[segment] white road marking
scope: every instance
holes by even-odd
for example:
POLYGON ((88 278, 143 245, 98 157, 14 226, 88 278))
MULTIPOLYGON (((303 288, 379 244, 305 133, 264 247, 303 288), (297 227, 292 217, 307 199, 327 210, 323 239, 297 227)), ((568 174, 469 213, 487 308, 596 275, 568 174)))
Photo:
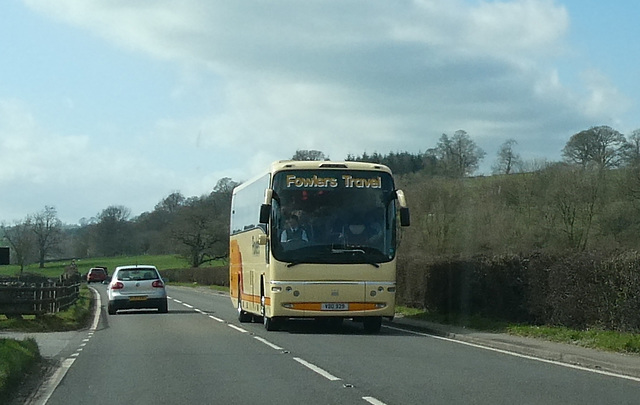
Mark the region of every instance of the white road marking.
POLYGON ((540 362, 592 373, 639 382, 640 382, 640 378, 616 373, 603 370, 593 369, 581 366, 532 356, 508 351, 478 344, 429 334, 385 325, 384 327, 394 330, 432 338, 449 342, 468 346, 480 349, 491 351, 516 357, 540 362))
POLYGON ((62 364, 56 371, 48 382, 42 386, 43 390, 36 396, 43 399, 38 403, 46 404, 48 400, 64 377, 75 360, 74 358, 68 358, 63 361, 62 364))
POLYGON ((97 310, 95 311, 94 312, 94 316, 92 324, 90 328, 92 332, 96 330, 99 322, 101 312, 100 307, 101 309, 101 299, 100 295, 96 289, 92 287, 89 287, 91 290, 96 300, 96 306, 97 310))
POLYGON ((387 404, 373 397, 362 397, 362 399, 373 405, 385 405, 387 404))
POLYGON ((182 303, 182 301, 175 299, 173 300, 177 303, 183 304, 182 303))
POLYGON ((331 381, 337 381, 342 379, 340 378, 339 378, 320 368, 319 367, 300 358, 294 357, 293 359, 311 370, 324 377, 330 380, 331 381))
POLYGON ((276 350, 283 350, 283 348, 276 345, 270 342, 265 339, 258 336, 254 336, 255 339, 259 341, 276 350))
POLYGON ((225 322, 224 320, 211 315, 209 315, 209 319, 210 318, 216 321, 221 323, 225 322))
POLYGON ((183 306, 193 309, 194 308, 193 306, 186 303, 182 303, 183 306))
POLYGON ((248 331, 232 324, 229 324, 228 326, 240 332, 244 333, 248 333, 248 331))

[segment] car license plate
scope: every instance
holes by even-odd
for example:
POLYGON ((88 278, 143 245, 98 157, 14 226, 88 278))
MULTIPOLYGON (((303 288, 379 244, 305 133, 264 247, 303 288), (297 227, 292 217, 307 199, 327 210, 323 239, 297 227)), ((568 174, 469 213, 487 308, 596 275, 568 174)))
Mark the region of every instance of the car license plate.
POLYGON ((348 303, 322 303, 321 308, 321 310, 326 311, 344 311, 348 310, 348 303))
POLYGON ((132 296, 128 299, 130 299, 130 301, 143 301, 147 300, 147 296, 132 296))

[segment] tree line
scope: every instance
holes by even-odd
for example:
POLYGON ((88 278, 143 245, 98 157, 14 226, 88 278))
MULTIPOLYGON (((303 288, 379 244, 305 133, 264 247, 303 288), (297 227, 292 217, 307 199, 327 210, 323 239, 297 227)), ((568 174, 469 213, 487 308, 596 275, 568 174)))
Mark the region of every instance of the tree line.
MULTIPOLYGON (((511 139, 504 142, 497 152, 493 168, 494 176, 470 178, 487 155, 464 130, 459 130, 452 135, 442 134, 435 147, 417 153, 399 152, 348 155, 345 160, 379 163, 389 166, 397 176, 398 185, 407 191, 414 224, 405 232, 403 243, 405 252, 422 252, 436 256, 445 255, 530 251, 538 249, 564 249, 583 250, 593 247, 637 247, 640 210, 640 130, 633 131, 628 138, 610 127, 599 125, 570 136, 562 152, 563 162, 524 162, 516 151, 517 142, 511 139)), ((83 220, 79 226, 68 226, 61 223, 53 206, 47 206, 41 211, 11 225, 3 224, 0 229, 5 243, 11 247, 13 262, 22 266, 37 262, 43 267, 46 259, 148 254, 180 254, 196 267, 227 256, 230 201, 233 187, 240 184, 229 178, 222 178, 210 193, 197 197, 186 197, 177 191, 170 193, 151 210, 132 219, 129 208, 119 205, 109 206, 90 220, 83 220)), ((328 156, 317 150, 297 150, 292 160, 328 160, 328 156)))

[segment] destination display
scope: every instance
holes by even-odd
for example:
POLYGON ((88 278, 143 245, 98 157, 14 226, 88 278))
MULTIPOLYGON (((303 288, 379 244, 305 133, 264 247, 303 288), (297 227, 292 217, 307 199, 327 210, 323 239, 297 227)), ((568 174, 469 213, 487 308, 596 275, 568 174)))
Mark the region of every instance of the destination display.
POLYGON ((287 189, 303 188, 307 189, 312 188, 336 188, 340 187, 347 188, 374 189, 382 189, 382 177, 380 176, 372 177, 368 178, 350 174, 342 174, 336 177, 328 177, 318 176, 317 174, 304 176, 295 174, 287 174, 286 177, 285 185, 287 189))

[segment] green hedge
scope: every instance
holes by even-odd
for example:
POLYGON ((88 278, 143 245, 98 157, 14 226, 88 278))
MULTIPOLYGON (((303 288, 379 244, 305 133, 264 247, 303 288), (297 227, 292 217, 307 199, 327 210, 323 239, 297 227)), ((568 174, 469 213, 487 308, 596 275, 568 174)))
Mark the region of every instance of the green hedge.
POLYGON ((170 282, 193 283, 197 283, 203 285, 210 285, 229 286, 229 275, 228 266, 223 266, 194 268, 178 269, 172 269, 160 270, 162 277, 169 280, 170 282))
POLYGON ((611 330, 633 332, 640 330, 640 256, 636 251, 605 254, 597 252, 586 252, 563 255, 534 254, 527 256, 480 256, 431 260, 424 256, 401 256, 398 262, 398 304, 422 308, 439 313, 463 317, 478 315, 507 321, 564 326, 579 329, 595 327, 611 330))

